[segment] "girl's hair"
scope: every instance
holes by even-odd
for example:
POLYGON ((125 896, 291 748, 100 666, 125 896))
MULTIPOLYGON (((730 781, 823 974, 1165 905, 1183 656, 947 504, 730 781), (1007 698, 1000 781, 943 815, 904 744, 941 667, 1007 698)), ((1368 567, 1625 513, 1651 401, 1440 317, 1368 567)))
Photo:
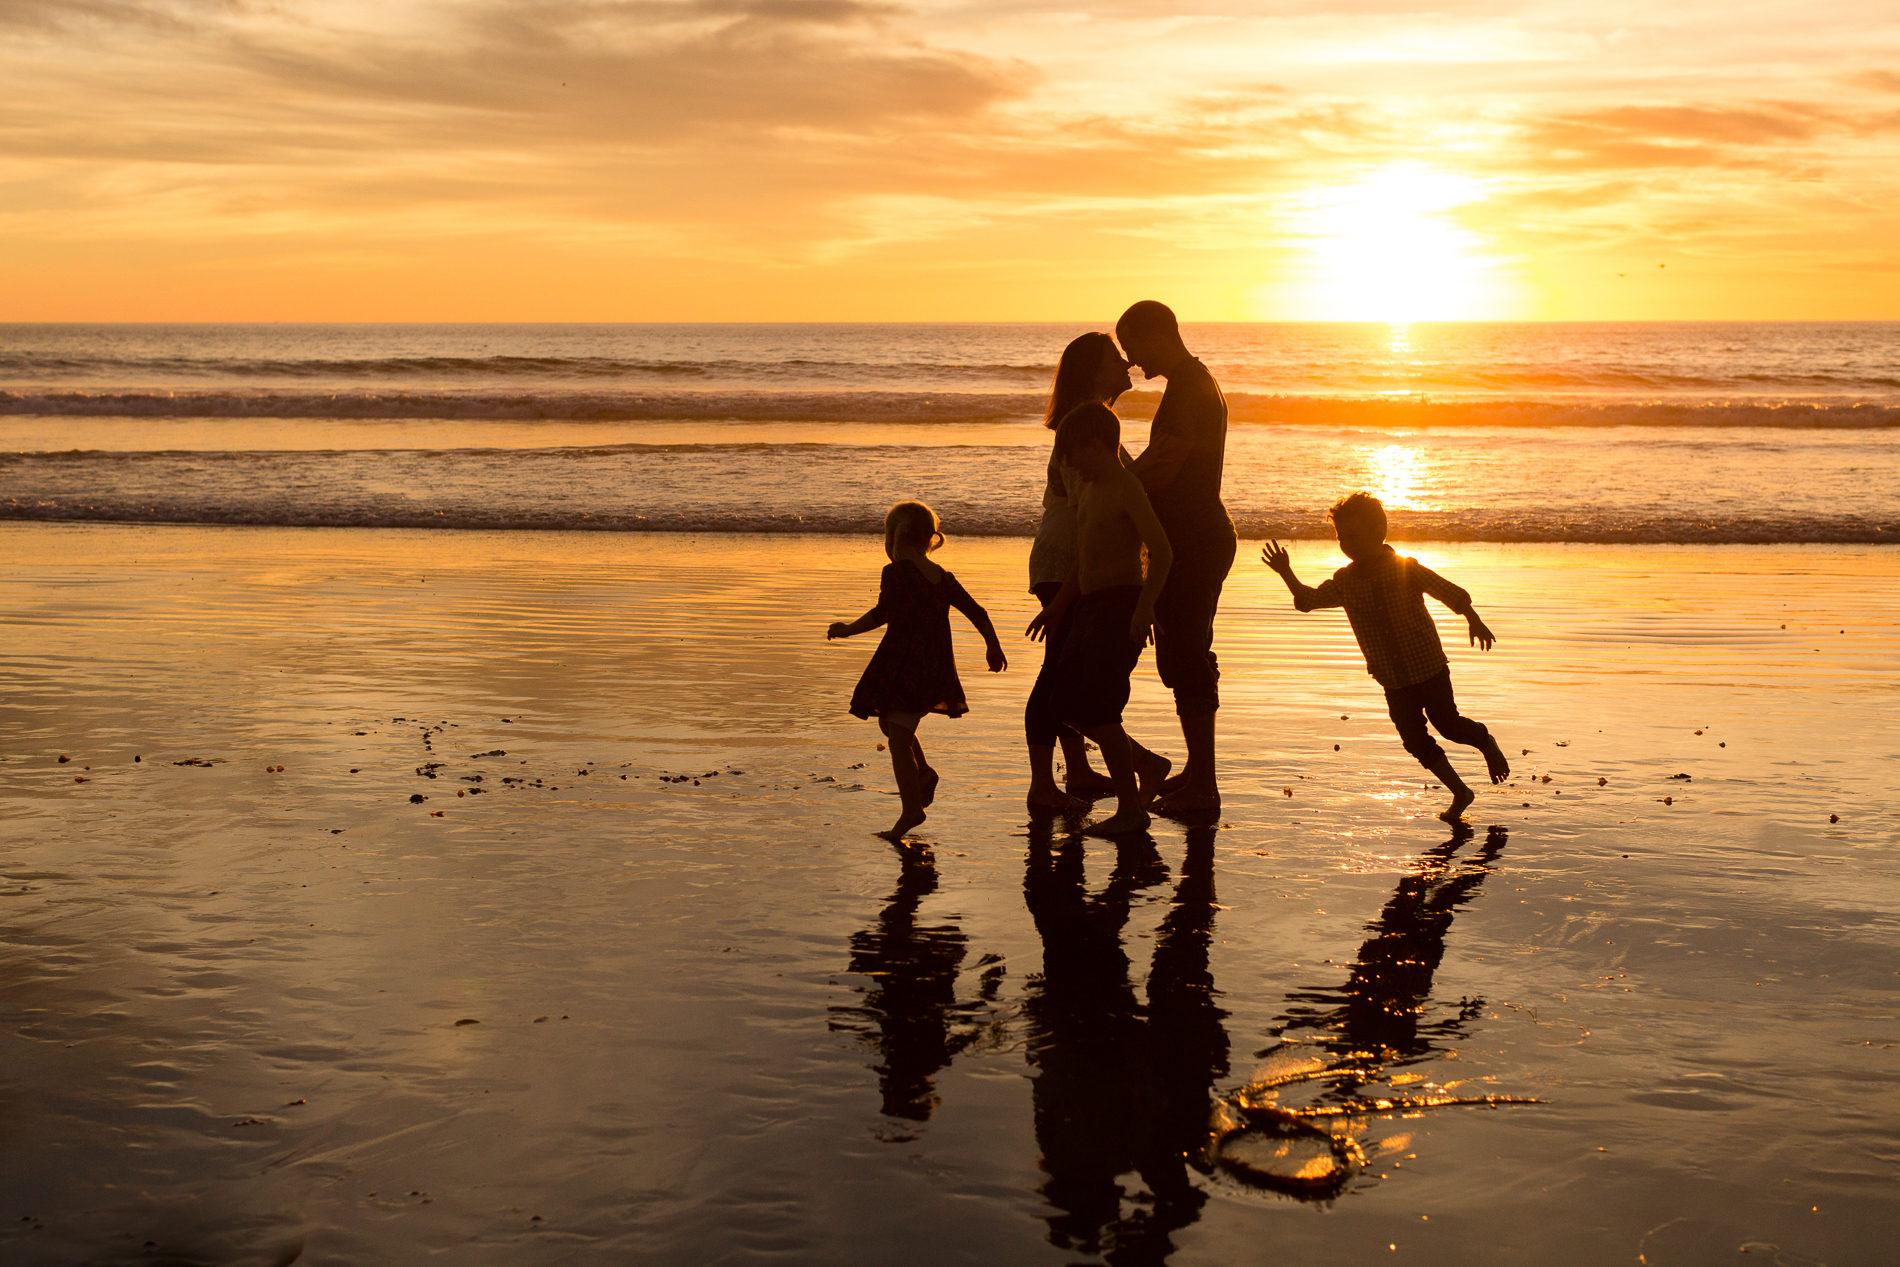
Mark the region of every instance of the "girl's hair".
POLYGON ((922 502, 910 501, 893 504, 885 519, 885 546, 887 557, 895 558, 897 550, 901 545, 919 545, 928 553, 943 545, 944 538, 939 526, 939 519, 933 510, 922 502))
POLYGON ((1066 347, 1059 360, 1045 417, 1045 425, 1053 431, 1067 414, 1091 395, 1096 377, 1106 355, 1114 350, 1113 339, 1104 332, 1095 331, 1079 335, 1066 347))

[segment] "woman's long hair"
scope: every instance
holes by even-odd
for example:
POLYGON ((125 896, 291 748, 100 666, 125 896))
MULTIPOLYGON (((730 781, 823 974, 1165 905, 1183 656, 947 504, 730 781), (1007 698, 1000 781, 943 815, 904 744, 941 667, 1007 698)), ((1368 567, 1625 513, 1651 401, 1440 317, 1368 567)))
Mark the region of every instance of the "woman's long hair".
POLYGON ((1062 419, 1079 404, 1092 398, 1095 381, 1106 355, 1114 351, 1113 339, 1107 333, 1096 331, 1077 336, 1063 351, 1056 372, 1044 424, 1051 430, 1057 429, 1062 419))

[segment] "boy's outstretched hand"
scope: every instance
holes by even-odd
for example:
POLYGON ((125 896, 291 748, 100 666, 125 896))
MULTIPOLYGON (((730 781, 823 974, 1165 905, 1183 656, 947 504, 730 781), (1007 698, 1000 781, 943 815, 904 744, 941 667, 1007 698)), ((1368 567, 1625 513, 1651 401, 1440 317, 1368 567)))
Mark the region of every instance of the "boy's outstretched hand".
POLYGON ((1467 615, 1469 640, 1470 644, 1479 646, 1488 651, 1495 641, 1494 635, 1474 611, 1467 615))
POLYGON ((826 636, 828 640, 847 638, 851 636, 849 625, 845 622, 833 622, 828 626, 826 636))
POLYGON ((1284 576, 1291 576, 1290 553, 1276 540, 1272 540, 1262 549, 1261 560, 1268 567, 1284 576))
POLYGON ((987 649, 987 662, 989 670, 994 673, 1004 671, 1007 667, 1007 659, 1001 646, 997 644, 991 644, 987 649))

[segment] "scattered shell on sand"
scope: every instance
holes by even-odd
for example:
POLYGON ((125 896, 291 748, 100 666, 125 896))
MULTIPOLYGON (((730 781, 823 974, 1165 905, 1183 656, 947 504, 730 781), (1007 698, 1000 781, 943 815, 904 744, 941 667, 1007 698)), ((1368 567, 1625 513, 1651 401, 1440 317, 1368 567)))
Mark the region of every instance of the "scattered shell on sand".
POLYGON ((1838 814, 1830 814, 1829 819, 1830 824, 1839 822, 1839 818, 1838 814))
POLYGON ((439 810, 437 811, 431 811, 429 816, 436 817, 444 817, 444 811, 439 810))
POLYGON ((75 776, 73 780, 77 783, 83 783, 90 780, 84 776, 75 776))
POLYGON ((428 798, 423 794, 417 793, 412 795, 409 799, 411 804, 419 804, 425 802, 428 798))
POLYGON ((1607 785, 1607 778, 1599 776, 1597 780, 1598 787, 1607 785))
POLYGON ((1290 799, 1293 795, 1293 789, 1289 786, 1283 787, 1283 794, 1290 799))
POLYGON ((61 754, 57 759, 58 763, 68 763, 71 759, 69 755, 61 754))
POLYGON ((481 1022, 475 1018, 460 1018, 453 1024, 457 1027, 480 1024, 481 1022))

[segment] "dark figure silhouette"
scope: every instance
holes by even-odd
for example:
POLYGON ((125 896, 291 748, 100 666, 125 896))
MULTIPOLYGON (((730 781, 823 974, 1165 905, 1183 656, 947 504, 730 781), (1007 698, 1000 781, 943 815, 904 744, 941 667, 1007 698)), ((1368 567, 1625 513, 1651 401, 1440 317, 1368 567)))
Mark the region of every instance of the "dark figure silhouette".
POLYGON ((1288 551, 1276 540, 1262 549, 1262 561, 1282 576, 1300 612, 1343 606, 1370 673, 1384 688, 1390 716, 1406 750, 1453 793, 1452 803, 1438 817, 1457 824, 1475 798, 1426 727, 1427 719, 1448 740, 1478 748, 1485 758, 1490 782, 1503 783, 1510 773, 1509 762, 1485 726, 1460 714, 1452 691, 1448 661, 1422 597, 1428 593, 1467 619, 1470 642, 1488 651, 1496 638, 1474 610, 1470 594, 1411 558, 1399 555, 1385 541, 1389 522, 1381 501, 1363 491, 1342 499, 1328 511, 1342 551, 1353 561, 1317 587, 1306 586, 1295 576, 1288 551))
POLYGON ((1375 1060, 1413 1061, 1437 1050, 1441 1044, 1460 1035, 1483 1001, 1462 1001, 1457 1015, 1430 1024, 1423 1021, 1436 971, 1445 951, 1445 939, 1457 910, 1475 896, 1508 839, 1504 827, 1490 827, 1482 847, 1464 868, 1453 870, 1453 854, 1474 835, 1467 827, 1424 855, 1420 869, 1402 878, 1380 914, 1367 925, 1368 934, 1343 988, 1291 994, 1284 1030, 1316 1029, 1330 1032, 1324 1044, 1340 1056, 1369 1052, 1375 1060))
POLYGON ((1000 963, 987 958, 978 999, 959 1002, 955 991, 968 940, 955 923, 920 925, 917 914, 922 900, 936 890, 938 882, 933 860, 920 850, 903 851, 898 885, 875 925, 852 935, 849 971, 874 978, 859 1007, 833 1007, 832 1029, 856 1032, 877 1049, 880 1060, 876 1065, 885 1116, 922 1122, 929 1120, 939 1100, 932 1077, 981 1034, 1004 971, 1000 963))
POLYGON ((1117 841, 1117 862, 1106 888, 1091 897, 1085 886, 1083 843, 1073 836, 1056 843, 1046 822, 1031 827, 1024 896, 1045 948, 1043 970, 1027 987, 1028 1060, 1037 1068, 1033 1092, 1036 1131, 1047 1180, 1039 1190, 1056 1211, 1047 1216, 1050 1242, 1060 1248, 1098 1254, 1117 1267, 1164 1263, 1173 1251, 1172 1233, 1195 1222, 1207 1197, 1188 1172, 1206 1141, 1211 1087, 1227 1074, 1229 1045, 1208 965, 1214 915, 1213 828, 1193 829, 1170 909, 1157 932, 1143 1004, 1133 983, 1121 935, 1136 896, 1169 880, 1151 836, 1133 834, 1117 841), (1132 1171, 1140 1176, 1146 1191, 1127 1192, 1116 1178, 1132 1171))

